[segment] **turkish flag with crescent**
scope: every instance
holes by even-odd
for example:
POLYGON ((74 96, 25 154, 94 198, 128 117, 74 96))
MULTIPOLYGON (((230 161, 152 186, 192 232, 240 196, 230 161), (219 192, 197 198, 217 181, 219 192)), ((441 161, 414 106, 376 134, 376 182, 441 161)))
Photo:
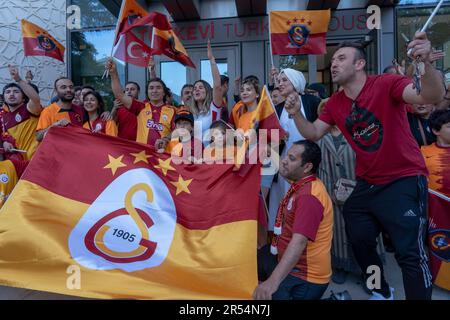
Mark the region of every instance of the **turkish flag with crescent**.
POLYGON ((128 32, 121 35, 118 44, 113 53, 113 57, 114 57, 124 62, 127 62, 137 66, 143 67, 147 67, 151 56, 153 55, 153 50, 146 44, 141 40, 135 36, 132 32, 128 32))

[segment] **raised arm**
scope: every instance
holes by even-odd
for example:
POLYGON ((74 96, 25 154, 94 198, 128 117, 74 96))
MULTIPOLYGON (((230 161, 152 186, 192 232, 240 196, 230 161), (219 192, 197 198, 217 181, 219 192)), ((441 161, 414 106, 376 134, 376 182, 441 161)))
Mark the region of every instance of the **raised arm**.
POLYGON ((157 78, 156 70, 155 66, 155 62, 154 61, 153 56, 150 56, 149 62, 148 65, 148 70, 150 79, 157 78))
POLYGON ((296 93, 291 93, 286 99, 285 108, 290 117, 293 118, 295 124, 299 132, 307 139, 313 141, 317 141, 328 132, 331 128, 331 126, 322 120, 318 119, 312 123, 305 118, 300 110, 300 96, 296 93))
POLYGON ((42 108, 39 95, 36 91, 27 81, 23 80, 20 76, 17 68, 10 65, 8 65, 9 71, 11 76, 13 80, 17 82, 17 83, 25 94, 29 99, 27 107, 28 111, 37 116, 41 114, 42 108))
POLYGON ((123 88, 121 86, 118 74, 116 65, 112 59, 113 58, 109 58, 106 63, 106 69, 108 70, 111 77, 111 84, 113 93, 116 99, 119 99, 123 105, 124 106, 129 109, 132 103, 132 98, 124 94, 123 88))
POLYGON ((210 42, 210 40, 208 40, 207 47, 208 58, 210 61, 211 69, 213 80, 213 101, 215 105, 219 107, 222 105, 223 97, 221 87, 221 82, 219 70, 213 54, 210 42))
POLYGON ((424 32, 417 32, 413 41, 408 45, 408 49, 411 49, 411 54, 414 60, 419 56, 422 62, 423 60, 425 67, 425 72, 421 79, 421 91, 418 96, 412 84, 411 84, 406 87, 403 92, 403 99, 406 103, 413 104, 433 104, 441 102, 445 93, 442 77, 439 71, 433 67, 430 58, 431 50, 431 44, 424 32))

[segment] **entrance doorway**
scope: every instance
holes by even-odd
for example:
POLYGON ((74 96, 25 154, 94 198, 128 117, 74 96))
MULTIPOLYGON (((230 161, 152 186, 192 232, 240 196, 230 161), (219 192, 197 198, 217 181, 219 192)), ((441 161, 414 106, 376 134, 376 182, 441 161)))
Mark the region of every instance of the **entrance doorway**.
MULTIPOLYGON (((161 78, 171 90, 177 101, 181 102, 180 96, 183 85, 187 83, 191 84, 200 79, 207 81, 212 87, 212 77, 209 60, 208 60, 206 47, 196 47, 192 48, 187 48, 188 55, 196 66, 196 69, 192 68, 186 67, 179 63, 163 56, 155 57, 157 72, 161 78)), ((212 45, 213 52, 221 75, 225 75, 229 77, 230 81, 230 88, 227 95, 228 101, 228 108, 231 109, 233 105, 233 94, 232 87, 234 80, 240 73, 240 54, 239 45, 218 46, 212 45)))

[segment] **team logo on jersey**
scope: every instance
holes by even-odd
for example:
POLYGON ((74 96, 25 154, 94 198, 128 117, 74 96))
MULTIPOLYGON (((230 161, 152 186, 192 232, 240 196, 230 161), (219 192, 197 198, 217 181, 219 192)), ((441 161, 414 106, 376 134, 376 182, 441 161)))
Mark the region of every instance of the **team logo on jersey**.
POLYGON ((383 127, 381 123, 372 112, 353 103, 351 114, 346 118, 345 127, 352 137, 352 139, 357 146, 364 151, 369 152, 375 152, 380 148, 383 138, 383 127))
POLYGON ((0 182, 4 184, 8 183, 9 181, 9 176, 5 173, 1 174, 0 175, 0 182))
POLYGON ((299 48, 306 44, 310 32, 309 29, 304 25, 292 25, 288 31, 288 36, 291 43, 295 46, 299 48))
POLYGON ((15 117, 15 121, 18 123, 22 121, 22 118, 20 114, 18 112, 15 117))
POLYGON ((293 198, 292 196, 289 200, 287 207, 288 210, 291 210, 293 205, 293 198))
POLYGON ((168 116, 166 115, 162 115, 162 118, 164 122, 167 122, 168 118, 168 116))
POLYGON ((103 127, 102 128, 102 124, 98 123, 97 123, 95 127, 95 131, 98 132, 100 132, 101 131, 103 127))
POLYGON ((173 240, 176 224, 176 208, 170 192, 163 181, 153 171, 143 168, 128 171, 117 178, 108 186, 90 206, 72 231, 69 237, 69 248, 71 255, 79 264, 91 269, 102 270, 120 269, 129 272, 155 267, 163 263, 167 256, 173 240))
POLYGON ((81 116, 79 114, 75 114, 74 116, 76 121, 80 123, 81 123, 81 116))
POLYGON ((446 229, 438 229, 434 230, 431 230, 429 234, 430 244, 430 248, 433 255, 446 262, 450 262, 450 230, 446 229))
POLYGON ((39 47, 44 50, 47 51, 51 51, 55 49, 56 47, 56 45, 53 40, 48 37, 45 35, 39 35, 37 38, 39 47))

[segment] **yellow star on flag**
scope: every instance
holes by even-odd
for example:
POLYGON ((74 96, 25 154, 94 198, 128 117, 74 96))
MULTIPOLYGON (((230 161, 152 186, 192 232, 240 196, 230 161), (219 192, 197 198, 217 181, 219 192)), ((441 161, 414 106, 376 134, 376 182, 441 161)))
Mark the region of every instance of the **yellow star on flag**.
POLYGON ((190 190, 188 188, 193 179, 185 180, 183 179, 181 175, 180 175, 177 182, 169 182, 172 184, 177 188, 176 192, 176 196, 177 195, 182 192, 187 192, 185 193, 191 194, 190 190))
POLYGON ((126 166, 123 162, 122 164, 123 155, 122 155, 117 158, 115 158, 108 154, 109 162, 104 168, 104 169, 108 169, 108 168, 112 170, 112 173, 114 176, 118 168, 122 167, 126 167, 126 166))
POLYGON ((166 159, 168 160, 164 160, 158 159, 159 163, 159 164, 154 166, 155 168, 160 169, 161 169, 164 175, 166 176, 168 171, 171 170, 175 171, 175 170, 171 165, 170 166, 171 158, 166 159))
POLYGON ((131 153, 131 155, 135 157, 133 164, 135 164, 141 161, 148 164, 148 160, 147 159, 151 157, 150 155, 146 155, 145 150, 138 153, 131 153))

